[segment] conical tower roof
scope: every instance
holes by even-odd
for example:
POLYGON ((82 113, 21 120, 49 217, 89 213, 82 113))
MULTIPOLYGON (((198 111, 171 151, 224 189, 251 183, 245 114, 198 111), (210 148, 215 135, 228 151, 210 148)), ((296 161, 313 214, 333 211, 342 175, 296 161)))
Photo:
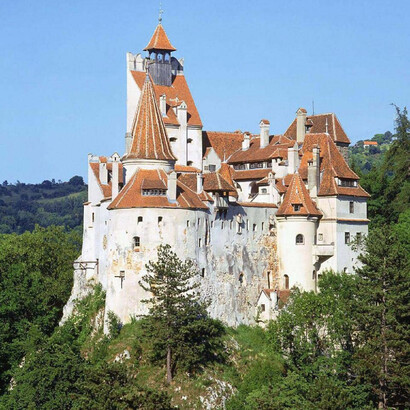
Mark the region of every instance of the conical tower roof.
POLYGON ((144 51, 157 50, 177 51, 176 50, 176 48, 172 46, 164 29, 161 23, 159 23, 156 28, 153 35, 152 36, 150 41, 148 44, 144 49, 144 51))
POLYGON ((297 173, 292 175, 291 181, 284 197, 284 199, 277 212, 276 216, 314 216, 321 217, 322 213, 317 208, 310 196, 308 191, 299 174, 297 173))
POLYGON ((176 159, 172 152, 161 113, 157 102, 157 98, 149 75, 147 75, 142 89, 141 94, 131 130, 132 138, 132 142, 130 150, 125 158, 164 160, 168 160, 175 161, 176 159))

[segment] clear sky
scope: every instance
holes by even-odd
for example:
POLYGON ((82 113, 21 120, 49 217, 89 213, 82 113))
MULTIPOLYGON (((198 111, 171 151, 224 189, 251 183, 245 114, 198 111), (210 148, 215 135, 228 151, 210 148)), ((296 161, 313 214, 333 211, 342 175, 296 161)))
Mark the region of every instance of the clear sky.
MULTIPOLYGON (((335 0, 312 1, 212 0, 200 1, 162 0, 164 11, 163 24, 172 43, 179 50, 173 55, 185 58, 185 73, 205 129, 222 131, 247 130, 257 133, 259 120, 266 117, 271 121, 271 133, 283 133, 292 120, 298 107, 304 107, 310 112, 315 101, 315 112, 335 112, 352 142, 394 128, 394 110, 389 104, 394 103, 401 107, 410 104, 410 0, 385 1, 335 0)), ((115 151, 123 154, 126 119, 126 75, 125 55, 126 51, 141 52, 148 42, 157 24, 159 1, 119 0, 0 0, 0 181, 40 182, 45 179, 67 180, 74 175, 87 176, 87 153, 110 155, 115 151)))

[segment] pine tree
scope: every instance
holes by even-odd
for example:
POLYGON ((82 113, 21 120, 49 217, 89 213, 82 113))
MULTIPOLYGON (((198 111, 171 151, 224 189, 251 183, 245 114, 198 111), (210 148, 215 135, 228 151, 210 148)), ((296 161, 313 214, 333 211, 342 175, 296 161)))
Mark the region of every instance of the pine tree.
POLYGON ((149 303, 149 312, 144 322, 145 334, 152 340, 153 352, 153 358, 163 360, 166 356, 167 383, 171 382, 176 369, 177 365, 189 371, 193 370, 208 361, 215 359, 222 348, 220 337, 223 333, 224 329, 221 323, 208 317, 206 309, 207 304, 200 301, 199 296, 195 291, 199 285, 195 280, 197 272, 191 260, 182 261, 171 249, 170 245, 161 245, 158 249, 158 258, 156 262, 151 261, 146 265, 147 273, 140 284, 147 291, 151 292, 152 298, 143 302, 149 303))
POLYGON ((363 265, 357 272, 358 278, 356 320, 357 318, 359 343, 355 359, 357 372, 364 381, 373 386, 374 398, 380 408, 386 409, 390 406, 401 408, 406 408, 406 397, 410 397, 407 390, 410 382, 409 365, 409 320, 408 301, 410 285, 410 259, 404 243, 400 241, 394 229, 387 227, 374 229, 366 240, 366 250, 359 258, 363 265))

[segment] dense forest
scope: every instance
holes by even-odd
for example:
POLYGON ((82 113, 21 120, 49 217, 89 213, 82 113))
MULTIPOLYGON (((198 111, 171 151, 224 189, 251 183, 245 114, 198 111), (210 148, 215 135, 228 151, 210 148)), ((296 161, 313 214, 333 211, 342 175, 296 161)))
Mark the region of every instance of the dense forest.
POLYGON ((160 248, 158 262, 149 264, 144 286, 152 291, 150 314, 143 318, 135 318, 128 324, 122 325, 116 316, 106 311, 109 334, 103 333, 104 293, 98 285, 92 294, 78 303, 74 315, 62 325, 58 324, 72 285, 72 262, 79 253, 81 239, 79 233, 62 219, 60 226, 36 227, 20 234, 0 234, 0 408, 9 409, 165 409, 178 408, 277 409, 405 409, 410 407, 409 329, 410 249, 410 183, 409 179, 410 125, 406 111, 397 109, 396 134, 376 134, 387 139, 381 152, 355 150, 351 165, 361 177, 361 184, 372 196, 367 207, 371 224, 368 237, 361 243, 351 244, 360 248, 362 265, 354 274, 327 272, 320 280, 318 293, 293 290, 287 304, 266 328, 243 326, 233 329, 207 316, 206 305, 194 296, 191 278, 196 274, 189 262, 179 260, 169 247, 160 248))
POLYGON ((70 230, 76 228, 81 231, 82 218, 83 212, 83 204, 86 200, 87 196, 86 192, 87 188, 81 176, 74 176, 67 182, 45 180, 39 184, 27 184, 19 182, 12 184, 5 180, 0 186, 0 233, 17 233, 21 234, 27 231, 32 231, 36 224, 46 227, 54 225, 63 226, 70 230))

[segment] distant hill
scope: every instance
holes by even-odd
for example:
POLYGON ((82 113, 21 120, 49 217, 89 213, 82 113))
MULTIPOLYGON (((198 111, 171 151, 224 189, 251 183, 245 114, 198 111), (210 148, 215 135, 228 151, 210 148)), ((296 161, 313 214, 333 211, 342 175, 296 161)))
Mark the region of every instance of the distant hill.
POLYGON ((39 184, 26 184, 18 181, 16 184, 10 184, 5 180, 0 186, 0 233, 16 233, 20 234, 26 231, 32 231, 36 224, 46 227, 52 225, 58 225, 66 227, 68 229, 81 229, 83 213, 83 202, 85 202, 87 197, 87 187, 84 183, 83 178, 79 176, 74 176, 68 182, 64 182, 52 180, 46 180, 39 184))
POLYGON ((394 136, 389 130, 383 134, 376 134, 373 138, 365 140, 360 140, 354 145, 349 147, 349 160, 354 169, 359 171, 362 173, 368 173, 373 166, 381 165, 384 154, 389 148, 394 139, 394 136))

